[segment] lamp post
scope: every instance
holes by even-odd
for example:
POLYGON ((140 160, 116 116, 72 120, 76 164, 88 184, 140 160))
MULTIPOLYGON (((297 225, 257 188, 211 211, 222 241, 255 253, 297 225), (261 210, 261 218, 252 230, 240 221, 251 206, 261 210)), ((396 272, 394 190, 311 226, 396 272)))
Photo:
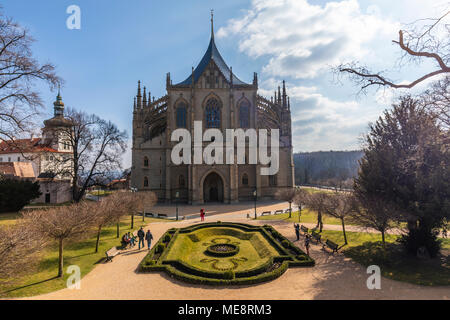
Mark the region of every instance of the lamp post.
MULTIPOLYGON (((135 228, 134 227, 134 210, 131 214, 131 229, 135 228)), ((132 193, 133 193, 137 192, 137 188, 135 188, 131 187, 130 189, 132 193)))
POLYGON ((255 221, 257 218, 256 206, 257 194, 257 190, 255 189, 253 193, 254 201, 254 209, 255 221))
POLYGON ((176 220, 177 222, 179 217, 178 216, 179 213, 178 212, 178 206, 179 192, 177 191, 175 195, 176 201, 176 220))
POLYGON ((302 208, 302 204, 300 204, 298 205, 299 211, 299 221, 298 222, 300 223, 301 214, 302 208))

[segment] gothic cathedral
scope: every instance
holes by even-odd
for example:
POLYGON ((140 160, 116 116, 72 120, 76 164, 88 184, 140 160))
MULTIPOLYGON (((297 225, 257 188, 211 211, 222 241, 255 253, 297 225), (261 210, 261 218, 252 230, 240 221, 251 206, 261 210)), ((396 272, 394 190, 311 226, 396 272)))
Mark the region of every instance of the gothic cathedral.
POLYGON ((254 74, 252 83, 246 83, 240 80, 227 65, 216 47, 212 21, 210 43, 200 63, 184 81, 173 84, 168 72, 166 79, 166 95, 158 99, 152 98, 138 82, 137 95, 134 99, 131 186, 141 191, 152 191, 157 194, 159 201, 171 202, 175 200, 192 204, 211 202, 235 203, 235 202, 253 200, 255 194, 258 199, 273 199, 277 190, 294 187, 294 171, 291 126, 290 101, 287 95, 284 81, 270 100, 259 95, 257 73, 254 74), (178 128, 186 128, 194 138, 194 121, 202 121, 204 130, 211 128, 220 128, 225 138, 225 129, 237 128, 248 129, 279 129, 279 170, 277 174, 268 176, 260 175, 261 164, 186 164, 176 165, 171 162, 172 147, 178 143, 171 141, 171 133, 178 128))

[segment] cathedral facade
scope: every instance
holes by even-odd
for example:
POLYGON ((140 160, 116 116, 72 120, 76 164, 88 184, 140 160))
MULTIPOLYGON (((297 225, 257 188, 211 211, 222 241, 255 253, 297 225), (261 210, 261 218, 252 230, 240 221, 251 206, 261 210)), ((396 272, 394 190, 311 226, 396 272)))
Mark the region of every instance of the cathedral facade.
MULTIPOLYGON (((294 171, 291 126, 290 102, 284 82, 270 99, 263 98, 258 92, 258 77, 254 72, 252 84, 240 80, 225 62, 218 50, 215 43, 213 26, 211 26, 211 38, 206 52, 198 65, 184 81, 174 84, 168 72, 166 76, 166 95, 158 99, 152 98, 150 92, 138 82, 137 94, 134 99, 133 114, 132 164, 131 175, 131 186, 141 191, 154 191, 160 201, 170 202, 177 201, 193 204, 209 202, 221 202, 230 203, 253 200, 255 196, 259 199, 273 199, 277 190, 294 187, 294 171), (225 129, 268 129, 279 129, 279 171, 274 175, 260 175, 261 164, 248 164, 248 148, 246 148, 246 164, 174 164, 171 160, 172 149, 178 142, 171 142, 171 133, 178 128, 186 128, 194 138, 194 121, 202 121, 203 132, 211 127, 221 130, 225 138, 225 129)), ((205 147, 209 142, 204 142, 205 147)))

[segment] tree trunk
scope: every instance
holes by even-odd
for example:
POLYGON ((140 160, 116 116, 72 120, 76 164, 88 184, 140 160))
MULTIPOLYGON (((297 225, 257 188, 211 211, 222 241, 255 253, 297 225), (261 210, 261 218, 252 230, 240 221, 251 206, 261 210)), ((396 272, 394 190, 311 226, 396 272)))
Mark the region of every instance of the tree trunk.
POLYGON ((317 222, 316 228, 319 228, 319 232, 322 232, 323 228, 322 215, 321 211, 318 211, 317 222))
POLYGON ((60 279, 63 275, 63 239, 59 239, 59 254, 58 263, 59 261, 58 270, 58 276, 60 279))
POLYGON ((95 249, 95 253, 99 252, 98 251, 99 243, 100 240, 101 226, 99 226, 97 234, 96 245, 95 249))
POLYGON ((343 233, 345 244, 348 244, 346 235, 345 228, 344 218, 341 218, 342 227, 343 231, 343 233))
POLYGON ((291 208, 291 202, 289 202, 289 218, 291 218, 292 209, 291 208))
POLYGON ((121 222, 117 222, 117 236, 115 237, 119 238, 120 236, 120 227, 119 223, 121 222))
POLYGON ((382 238, 382 242, 384 249, 385 247, 385 231, 383 231, 385 230, 381 231, 382 238))
POLYGON ((134 227, 134 213, 132 213, 131 216, 131 229, 135 228, 134 227))

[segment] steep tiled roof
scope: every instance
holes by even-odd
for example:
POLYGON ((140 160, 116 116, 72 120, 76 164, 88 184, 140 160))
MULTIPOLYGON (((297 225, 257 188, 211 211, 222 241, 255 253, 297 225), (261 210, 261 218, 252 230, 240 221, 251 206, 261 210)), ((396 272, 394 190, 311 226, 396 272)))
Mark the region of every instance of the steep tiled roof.
MULTIPOLYGON (((231 69, 229 68, 220 54, 215 44, 214 38, 212 36, 207 50, 200 62, 193 72, 195 84, 209 64, 211 60, 215 62, 220 71, 228 82, 230 78, 231 69)), ((191 85, 192 81, 192 74, 185 80, 175 85, 176 86, 187 86, 191 85)), ((234 85, 250 85, 237 78, 233 72, 232 76, 234 85)))
POLYGON ((3 162, 1 163, 0 164, 0 173, 1 175, 18 177, 23 178, 35 178, 35 176, 33 168, 31 163, 29 162, 3 162))
POLYGON ((58 152, 58 151, 45 145, 40 144, 41 138, 35 138, 31 139, 20 139, 13 141, 4 141, 0 142, 0 154, 19 153, 24 153, 47 152, 58 152))

